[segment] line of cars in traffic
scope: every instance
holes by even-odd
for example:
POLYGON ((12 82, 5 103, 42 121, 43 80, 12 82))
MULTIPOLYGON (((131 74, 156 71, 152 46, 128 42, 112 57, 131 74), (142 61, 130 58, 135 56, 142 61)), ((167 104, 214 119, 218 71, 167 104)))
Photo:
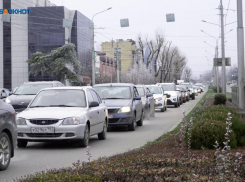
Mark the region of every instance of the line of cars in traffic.
POLYGON ((192 84, 186 83, 177 86, 173 83, 159 83, 155 85, 136 85, 128 83, 116 83, 98 84, 93 87, 89 86, 79 87, 66 87, 61 82, 55 81, 48 82, 28 82, 23 84, 12 93, 10 91, 8 96, 1 93, 0 108, 0 170, 4 170, 8 167, 10 160, 14 155, 14 149, 16 145, 21 148, 26 147, 28 142, 57 141, 71 141, 80 147, 85 147, 89 145, 89 140, 90 136, 97 135, 100 140, 106 140, 108 127, 126 126, 129 131, 134 131, 137 126, 142 126, 145 118, 149 119, 155 116, 155 110, 158 109, 162 112, 166 112, 168 104, 178 107, 183 103, 190 100, 190 98, 195 99, 196 93, 192 84))

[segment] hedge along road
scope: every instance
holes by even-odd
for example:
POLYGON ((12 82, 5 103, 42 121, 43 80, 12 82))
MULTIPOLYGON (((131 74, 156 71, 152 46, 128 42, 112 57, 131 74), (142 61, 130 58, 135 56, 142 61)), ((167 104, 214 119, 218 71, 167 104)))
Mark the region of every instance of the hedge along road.
MULTIPOLYGON (((150 120, 144 120, 144 124, 140 127, 136 127, 136 130, 132 132, 122 128, 109 131, 106 140, 98 140, 97 136, 90 137, 90 152, 92 156, 91 160, 95 160, 101 157, 106 157, 125 152, 145 145, 147 142, 155 140, 178 124, 183 116, 183 111, 189 112, 203 96, 204 93, 198 95, 195 100, 191 100, 185 103, 178 108, 169 107, 168 110, 162 113, 157 111, 154 118, 150 118, 150 120)), ((68 167, 72 166, 72 163, 78 160, 88 162, 88 157, 86 154, 86 148, 79 148, 68 143, 32 143, 30 142, 26 148, 16 148, 15 155, 12 159, 8 169, 0 172, 0 181, 12 181, 18 177, 28 174, 33 173, 51 168, 55 168, 68 167)))

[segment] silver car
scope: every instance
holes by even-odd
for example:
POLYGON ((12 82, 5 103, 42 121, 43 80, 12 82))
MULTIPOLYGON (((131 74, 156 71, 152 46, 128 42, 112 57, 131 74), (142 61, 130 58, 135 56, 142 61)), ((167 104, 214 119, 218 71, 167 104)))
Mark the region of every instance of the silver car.
POLYGON ((17 138, 17 132, 16 119, 15 121, 16 114, 13 107, 9 104, 7 104, 1 100, 0 101, 0 171, 7 169, 7 168, 9 165, 11 159, 14 155, 14 150, 16 146, 17 138))
POLYGON ((101 99, 95 90, 90 87, 58 87, 54 88, 47 88, 40 91, 25 110, 17 115, 18 140, 17 147, 26 147, 29 140, 34 142, 43 141, 52 141, 71 140, 76 142, 79 147, 86 147, 89 143, 89 137, 96 134, 100 140, 106 139, 108 123, 108 114, 106 106, 102 103, 101 99))

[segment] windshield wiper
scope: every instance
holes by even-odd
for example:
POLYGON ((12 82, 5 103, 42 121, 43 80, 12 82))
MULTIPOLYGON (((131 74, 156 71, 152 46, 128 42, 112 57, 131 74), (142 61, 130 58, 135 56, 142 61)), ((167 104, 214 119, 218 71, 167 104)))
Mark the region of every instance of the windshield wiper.
POLYGON ((75 106, 65 105, 50 105, 47 107, 77 107, 79 106, 75 106))
POLYGON ((30 106, 30 108, 43 107, 49 107, 47 106, 30 106))
POLYGON ((105 99, 126 99, 124 98, 102 98, 105 99))

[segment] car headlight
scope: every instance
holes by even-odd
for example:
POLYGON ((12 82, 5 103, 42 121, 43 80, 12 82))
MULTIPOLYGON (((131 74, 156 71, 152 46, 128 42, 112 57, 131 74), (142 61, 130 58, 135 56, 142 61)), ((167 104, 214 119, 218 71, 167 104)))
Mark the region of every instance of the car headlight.
POLYGON ((22 118, 18 118, 17 116, 16 120, 16 124, 19 125, 26 125, 26 119, 22 118))
POLYGON ((126 113, 131 111, 131 107, 127 106, 125 106, 121 108, 118 112, 119 113, 126 113))
POLYGON ((6 103, 10 104, 11 102, 11 100, 7 97, 5 101, 6 103))
POLYGON ((80 122, 80 118, 78 117, 69 117, 71 118, 67 118, 63 120, 62 124, 65 125, 78 125, 80 122))
POLYGON ((155 101, 156 102, 158 102, 162 100, 162 97, 158 97, 160 98, 156 98, 155 101))

